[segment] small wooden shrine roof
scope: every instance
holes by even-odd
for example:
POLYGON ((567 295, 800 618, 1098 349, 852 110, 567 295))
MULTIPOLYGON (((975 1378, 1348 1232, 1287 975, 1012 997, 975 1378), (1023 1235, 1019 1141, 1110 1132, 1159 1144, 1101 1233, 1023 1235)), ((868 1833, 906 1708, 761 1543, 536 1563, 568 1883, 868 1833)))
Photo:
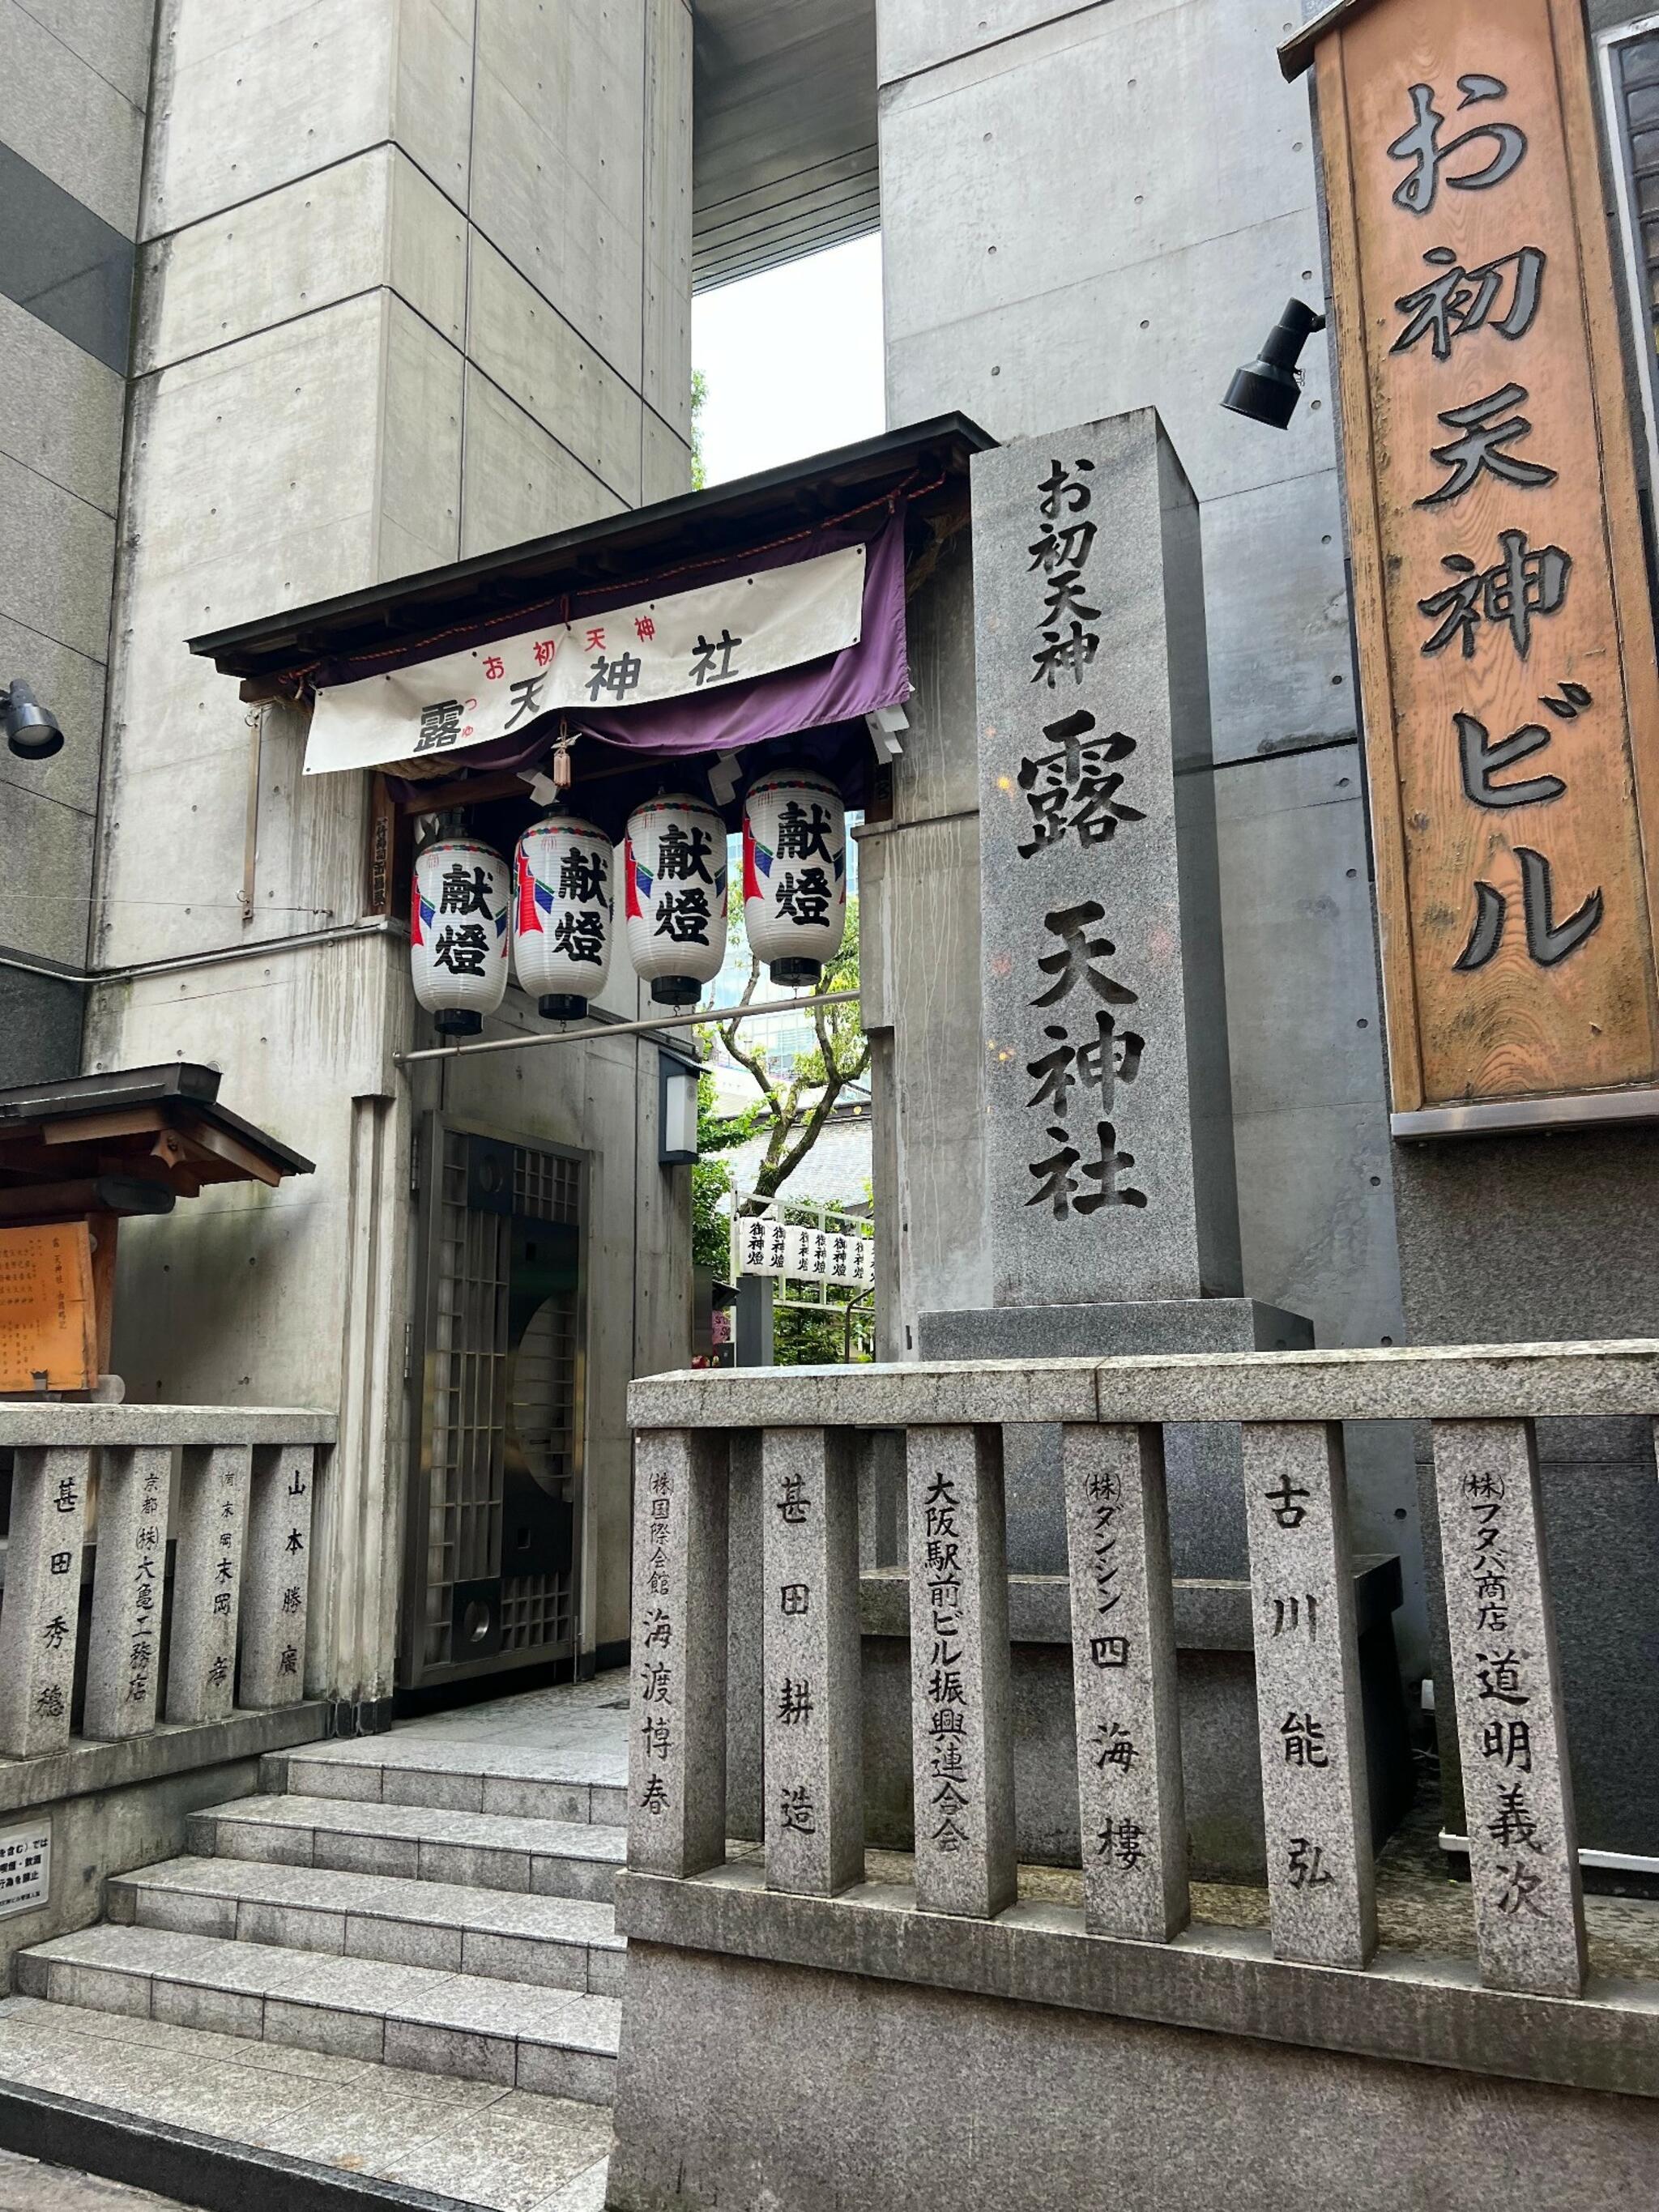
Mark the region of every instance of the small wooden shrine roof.
POLYGON ((752 549, 805 526, 828 526, 892 494, 904 496, 914 516, 925 517, 960 501, 971 457, 997 442, 969 418, 956 413, 723 485, 601 519, 577 528, 192 639, 188 649, 243 680, 242 696, 252 700, 295 696, 312 669, 393 647, 413 663, 441 636, 453 641, 557 594, 649 577, 687 559, 742 558, 752 549))
POLYGON ((0 1223, 97 1212, 125 1214, 167 1212, 179 1196, 195 1196, 210 1183, 256 1182, 275 1188, 289 1176, 313 1173, 313 1164, 218 1103, 219 1073, 204 1066, 179 1062, 0 1090, 0 1223))

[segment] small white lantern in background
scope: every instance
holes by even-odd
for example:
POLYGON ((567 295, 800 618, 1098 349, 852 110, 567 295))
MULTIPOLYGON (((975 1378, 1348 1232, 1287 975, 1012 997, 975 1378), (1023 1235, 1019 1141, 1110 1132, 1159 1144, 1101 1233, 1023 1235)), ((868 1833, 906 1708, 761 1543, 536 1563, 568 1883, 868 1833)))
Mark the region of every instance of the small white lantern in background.
POLYGON ((439 1031, 448 1036, 476 1035, 482 1027, 483 1017, 501 1006, 507 986, 508 971, 509 872, 505 860, 490 848, 466 837, 441 837, 416 855, 411 898, 411 968, 416 996, 421 1006, 434 1013, 439 1031))
POLYGON ((768 774, 758 780, 745 798, 744 821, 744 912, 749 945, 757 957, 769 963, 771 979, 776 984, 814 985, 825 966, 840 953, 845 933, 847 898, 847 849, 845 813, 838 792, 826 779, 805 770, 787 769, 768 774))
POLYGON ((515 854, 514 963, 520 988, 537 999, 542 1018, 556 1021, 580 1019, 605 985, 610 968, 614 910, 611 891, 612 847, 603 830, 576 817, 553 812, 529 827, 520 840, 515 854))
POLYGON ((666 1006, 693 1006, 723 964, 726 949, 727 901, 726 836, 724 823, 710 806, 688 795, 659 796, 641 805, 629 817, 623 858, 625 920, 629 957, 638 975, 651 983, 653 1000, 666 1006))

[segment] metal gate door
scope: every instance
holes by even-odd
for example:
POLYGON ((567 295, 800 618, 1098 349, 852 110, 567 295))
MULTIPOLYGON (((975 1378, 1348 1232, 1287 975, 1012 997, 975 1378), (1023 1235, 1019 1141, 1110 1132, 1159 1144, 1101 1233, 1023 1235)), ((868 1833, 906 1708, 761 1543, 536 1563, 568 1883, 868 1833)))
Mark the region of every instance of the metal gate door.
POLYGON ((425 1130, 420 1194, 424 1323, 414 1371, 420 1386, 407 1547, 403 1674, 408 1687, 427 1686, 572 1657, 575 1652, 585 1367, 584 1167, 580 1157, 459 1127, 434 1115, 425 1130))

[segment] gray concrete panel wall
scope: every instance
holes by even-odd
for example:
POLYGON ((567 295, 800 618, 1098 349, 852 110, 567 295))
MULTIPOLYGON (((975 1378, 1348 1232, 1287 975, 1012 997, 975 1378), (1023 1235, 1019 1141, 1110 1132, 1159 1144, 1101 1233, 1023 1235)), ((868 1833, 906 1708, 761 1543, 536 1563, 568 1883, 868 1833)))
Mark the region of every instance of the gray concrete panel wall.
MULTIPOLYGON (((1280 854, 1283 906, 1304 909, 1341 981, 1332 1001, 1310 1016, 1273 959, 1241 969, 1233 948, 1271 874, 1252 832, 1230 818, 1227 764, 1354 738, 1347 621, 1331 420, 1322 360, 1311 363, 1308 398, 1289 434, 1277 435, 1223 413, 1218 401, 1233 365, 1251 355, 1290 291, 1320 294, 1315 181, 1305 92, 1282 84, 1273 53, 1283 13, 1256 0, 1115 0, 1111 7, 981 6, 945 46, 952 11, 883 7, 883 112, 890 419, 898 422, 959 404, 1004 439, 1156 403, 1201 504, 1235 1094, 1239 1112, 1299 1114, 1305 1094, 1261 1065, 1281 1024, 1324 1019, 1328 1042, 1343 1048, 1358 1018, 1376 1025, 1370 903, 1353 898, 1334 927, 1319 904, 1326 891, 1291 833, 1280 854)), ((1278 1304, 1299 1305, 1270 1258, 1285 1204, 1298 1207, 1304 1170, 1282 1177, 1243 1176, 1247 1289, 1278 1304)), ((1363 1170, 1343 1170, 1344 1196, 1356 1198, 1387 1165, 1379 1060, 1363 1170)), ((1287 763, 1281 811, 1314 803, 1287 763)), ((1344 1319, 1313 1313, 1321 1332, 1345 1342, 1344 1319)), ((1306 1152, 1306 1124, 1285 1146, 1306 1152)), ((1344 763, 1358 798, 1357 754, 1344 763)), ((1310 1244, 1321 1216, 1303 1213, 1310 1244)))
POLYGON ((35 7, 0 0, 0 157, 5 160, 12 230, 0 252, 0 507, 7 540, 0 570, 0 687, 20 677, 58 716, 66 735, 64 750, 46 763, 0 753, 0 957, 8 1019, 0 1085, 70 1075, 79 1068, 81 993, 73 981, 54 981, 32 966, 77 976, 86 965, 100 740, 106 687, 125 387, 122 368, 131 239, 137 231, 153 0, 112 0, 95 11, 70 0, 35 7))
POLYGON ((1521 2171, 1531 2212, 1570 2212, 1643 2199, 1659 2143, 1659 2106, 1651 2100, 1353 2055, 1303 2044, 1212 2033, 645 1942, 633 1936, 628 1966, 629 2033, 619 2087, 607 2202, 615 2212, 687 2212, 737 2203, 783 2203, 806 2212, 856 2204, 927 2212, 939 2203, 941 2166, 972 2131, 970 2200, 977 2212, 1066 2212, 1153 2205, 1170 2212, 1395 2212, 1402 2204, 1510 2212, 1521 2171))
MULTIPOLYGON (((964 11, 939 0, 878 0, 889 418, 895 424, 959 406, 1005 441, 1155 404, 1200 503, 1231 1069, 1246 1292, 1310 1318, 1322 1345, 1403 1341, 1374 942, 1328 368, 1320 348, 1308 355, 1307 395, 1289 433, 1277 434, 1224 413, 1219 397, 1292 293, 1322 305, 1313 137, 1305 87, 1284 84, 1273 54, 1286 11, 1260 0, 991 0, 964 11)), ((1357 1540, 1399 1550, 1414 1518, 1413 1474, 1399 1439, 1349 1434, 1357 1540)), ((1400 1640, 1408 1672, 1428 1660, 1421 1578, 1410 1559, 1400 1640)))
MULTIPOLYGON (((588 1420, 593 1565, 588 1642, 625 1636, 629 1457, 621 1394, 635 1358, 661 1369, 690 1356, 685 1297, 662 1291, 690 1235, 684 1178, 656 1167, 654 1057, 634 1047, 550 1054, 409 1084, 390 1058, 416 1030, 400 928, 363 921, 367 779, 302 777, 305 715, 275 708, 251 719, 234 685, 185 652, 189 635, 516 542, 684 489, 689 483, 690 34, 684 0, 541 8, 535 0, 319 0, 228 12, 216 0, 161 0, 124 482, 93 954, 97 970, 86 1058, 96 1068, 184 1056, 222 1069, 226 1101, 315 1159, 316 1173, 271 1193, 255 1184, 215 1192, 124 1240, 116 1362, 134 1397, 339 1403, 342 1435, 319 1531, 333 1567, 314 1633, 337 1695, 374 1698, 392 1686, 409 1438, 404 1336, 415 1316, 409 1152, 422 1103, 583 1150, 594 1158, 588 1420)), ((625 974, 605 1005, 632 1016, 639 989, 625 974)), ((532 1019, 514 998, 503 1026, 532 1019)))

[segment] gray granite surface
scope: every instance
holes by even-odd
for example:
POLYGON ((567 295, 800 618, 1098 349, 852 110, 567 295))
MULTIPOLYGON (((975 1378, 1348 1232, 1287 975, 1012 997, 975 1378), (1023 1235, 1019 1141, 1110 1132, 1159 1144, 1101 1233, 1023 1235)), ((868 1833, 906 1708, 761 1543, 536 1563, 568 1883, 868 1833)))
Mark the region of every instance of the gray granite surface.
POLYGON ((908 1440, 907 1481, 910 1550, 912 1758, 919 1902, 923 1911, 984 1917, 998 1913, 1015 1893, 1015 1853, 1012 1716, 1000 1432, 993 1428, 913 1431, 908 1440))
MULTIPOLYGON (((1312 1346, 1312 1330, 1303 1318, 1243 1297, 1190 1298, 1087 1305, 1012 1306, 921 1316, 918 1344, 923 1359, 951 1361, 1067 1357, 1111 1358, 1306 1349, 1312 1346)), ((1217 1429, 1170 1425, 1164 1438, 1164 1460, 1172 1556, 1179 1576, 1243 1577, 1247 1571, 1237 1438, 1217 1429)), ((1005 1467, 1010 1566, 1016 1572, 1061 1574, 1066 1567, 1058 1428, 1041 1425, 1005 1429, 1005 1467)), ((1101 1416, 1111 1419, 1109 1392, 1101 1393, 1101 1416)))
POLYGON ((337 1416, 321 1410, 219 1406, 202 1407, 143 1404, 48 1403, 12 1399, 0 1401, 0 1447, 58 1445, 113 1447, 309 1443, 333 1443, 337 1433, 337 1416))
MULTIPOLYGON (((0 2080, 131 2114, 136 2119, 179 2127, 234 2145, 281 2153, 328 2172, 363 2175, 501 2212, 601 2212, 611 2119, 602 2106, 234 2036, 20 1997, 0 2002, 0 2080)), ((5 2196, 12 2170, 0 2166, 0 2206, 19 2212, 149 2212, 157 2200, 122 2196, 106 2184, 89 2183, 82 2197, 5 2196)), ((27 2169, 27 2186, 40 2183, 43 2169, 27 2169)))
POLYGON ((769 1884, 782 1891, 830 1896, 861 1877, 864 1846, 856 1474, 849 1432, 819 1430, 769 1431, 764 1436, 762 1479, 764 1820, 769 1884))
POLYGON ((727 1465, 722 1439, 690 1432, 642 1436, 636 1447, 632 1644, 640 1682, 638 1724, 629 1737, 629 1843, 631 1863, 665 1874, 684 1875, 719 1861, 726 1828, 726 1732, 727 1550, 727 1465))
POLYGON ((1239 1241, 1217 885, 1198 506, 1156 415, 1149 409, 992 450, 973 462, 987 1205, 994 1305, 1024 1307, 1099 1298, 1176 1299, 1238 1291, 1239 1241))
POLYGON ((11 2153, 0 2150, 0 2212, 183 2212, 177 2200, 11 2153))
POLYGON ((1068 1531, 1077 1785, 1088 1923, 1092 1932, 1167 1941, 1188 1918, 1188 1860, 1162 1437, 1156 1430, 1073 1426, 1062 1431, 1065 1501, 1068 1531))
POLYGON ((1497 1988, 1577 1996, 1586 1972, 1585 1933, 1559 1668, 1540 1524, 1539 1475, 1532 1439, 1523 1424, 1495 1422, 1436 1425, 1433 1449, 1444 1567, 1443 1589, 1452 1668, 1479 1953, 1483 1978, 1497 1988))
POLYGON ((1255 1625, 1255 1659, 1273 1941, 1276 1956, 1338 1966, 1364 1966, 1376 1946, 1375 1882, 1346 1498, 1340 1431, 1335 1426, 1264 1425, 1244 1431, 1243 1455, 1255 1625))
POLYGON ((1659 1414, 1659 1340, 1626 1340, 1123 1358, 681 1373, 639 1379, 629 1387, 629 1418, 636 1427, 739 1427, 823 1422, 874 1426, 983 1422, 1309 1420, 1545 1418, 1659 1414))

